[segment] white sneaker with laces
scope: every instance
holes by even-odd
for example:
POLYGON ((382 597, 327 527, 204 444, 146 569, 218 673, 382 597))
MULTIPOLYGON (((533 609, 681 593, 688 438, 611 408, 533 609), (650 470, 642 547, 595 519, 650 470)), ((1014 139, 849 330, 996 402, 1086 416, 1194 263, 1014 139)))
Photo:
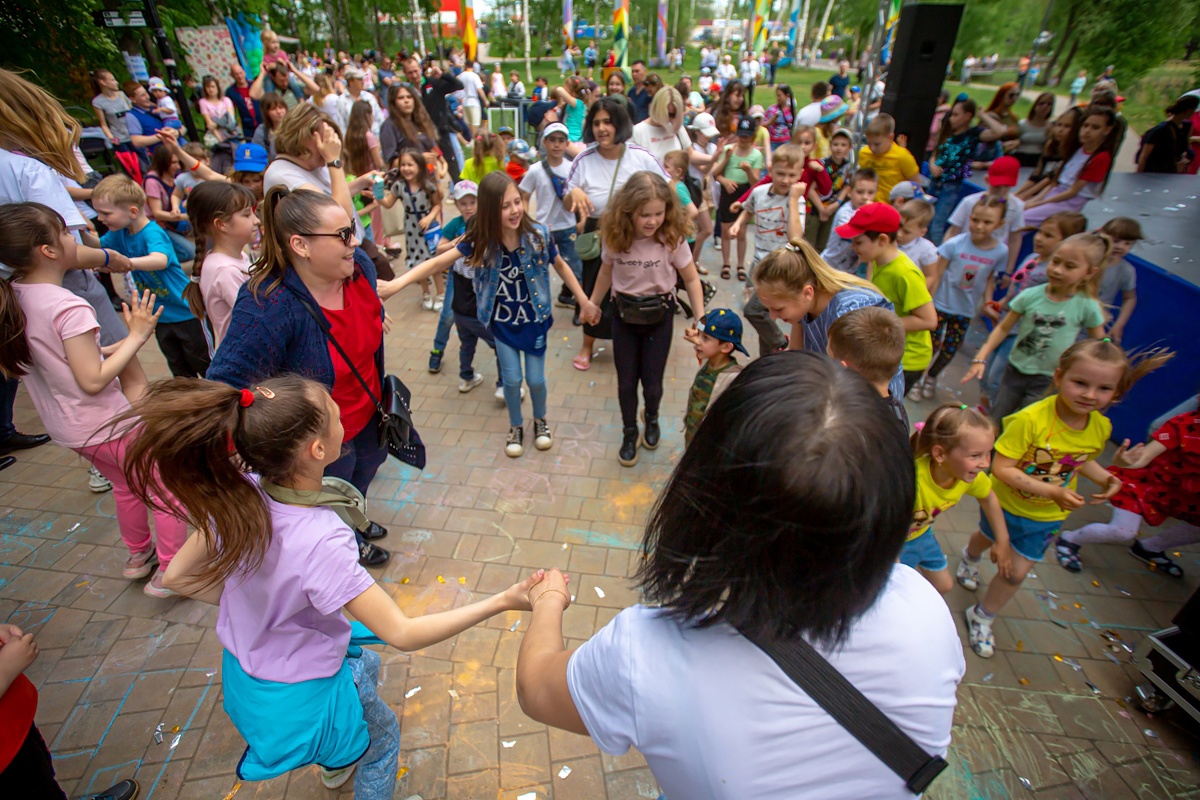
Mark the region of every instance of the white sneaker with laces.
POLYGON ((357 764, 353 764, 348 767, 336 770, 328 770, 324 768, 320 768, 320 773, 322 784, 328 789, 338 789, 350 780, 356 768, 357 764))
POLYGON ((978 563, 973 564, 965 559, 960 559, 955 575, 957 581, 963 588, 973 592, 979 588, 980 574, 978 563))
POLYGON ((919 402, 922 398, 922 381, 918 380, 909 390, 906 396, 910 401, 919 402))
POLYGON ((458 386, 458 391, 461 393, 465 393, 470 391, 479 386, 484 381, 484 376, 477 372, 469 379, 460 379, 458 386))
POLYGON ((103 493, 112 490, 112 483, 106 478, 94 467, 89 469, 89 487, 92 492, 97 493, 103 493))
POLYGON ((969 637, 969 642, 974 652, 981 657, 990 659, 994 654, 994 642, 992 628, 992 619, 985 618, 976 612, 976 608, 973 604, 963 612, 968 627, 969 637))
POLYGON ((937 382, 936 378, 931 378, 927 376, 922 383, 921 394, 924 399, 931 399, 935 397, 937 389, 937 382))
POLYGON ((552 439, 549 427, 547 421, 544 419, 534 419, 534 432, 535 436, 534 443, 537 450, 544 451, 549 449, 552 445, 552 439))

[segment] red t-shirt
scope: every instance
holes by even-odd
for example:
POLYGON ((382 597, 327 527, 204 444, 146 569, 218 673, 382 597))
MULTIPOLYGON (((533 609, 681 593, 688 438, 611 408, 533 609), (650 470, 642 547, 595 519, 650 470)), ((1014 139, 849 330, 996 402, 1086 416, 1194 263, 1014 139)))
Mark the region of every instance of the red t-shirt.
MULTIPOLYGON (((344 307, 340 310, 322 309, 329 322, 332 335, 342 347, 378 399, 381 389, 381 380, 376 366, 375 355, 382 341, 382 304, 366 278, 359 275, 343 284, 344 307)), ((334 368, 335 379, 331 396, 340 409, 345 441, 349 441, 366 427, 376 409, 374 404, 336 348, 330 342, 329 349, 334 368)))
POLYGON ((33 723, 39 694, 34 686, 22 673, 14 681, 0 699, 0 719, 3 723, 0 727, 0 772, 6 769, 23 745, 33 723))
POLYGON ((1089 156, 1089 160, 1081 172, 1078 179, 1090 183, 1096 183, 1104 181, 1107 175, 1112 162, 1112 155, 1106 151, 1101 151, 1089 156))
POLYGON ((253 126, 257 126, 258 122, 255 112, 254 103, 249 94, 249 86, 243 87, 239 87, 235 86, 234 88, 243 99, 253 126))
POLYGON ((528 168, 519 164, 513 160, 507 162, 505 169, 506 172, 514 181, 519 183, 526 173, 528 168))

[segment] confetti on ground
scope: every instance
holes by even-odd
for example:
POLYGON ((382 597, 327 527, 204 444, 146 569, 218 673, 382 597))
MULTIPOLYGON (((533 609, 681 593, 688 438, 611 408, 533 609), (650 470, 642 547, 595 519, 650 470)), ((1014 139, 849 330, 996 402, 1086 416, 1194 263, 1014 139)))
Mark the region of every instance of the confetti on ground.
POLYGON ((1093 587, 1099 587, 1100 585, 1099 581, 1098 580, 1094 580, 1091 582, 1093 587))
POLYGON ((408 699, 412 698, 414 695, 421 691, 421 686, 417 686, 407 691, 404 698, 408 699))
POLYGON ((566 551, 569 547, 568 543, 563 543, 561 547, 561 550, 566 551))
POLYGON ((239 791, 242 784, 240 782, 235 784, 231 791, 222 799, 224 800, 232 800, 239 791))
POLYGON ((510 632, 516 632, 520 624, 521 620, 519 619, 509 627, 510 632))
POLYGON ((1128 719, 1132 719, 1132 717, 1127 711, 1121 710, 1117 713, 1124 718, 1128 719))
POLYGON ((1106 650, 1105 655, 1114 663, 1120 665, 1121 662, 1113 653, 1106 650))
POLYGON ((403 585, 403 584, 407 584, 410 582, 410 578, 406 577, 399 582, 403 585))
POLYGON ((1116 587, 1118 591, 1122 596, 1127 597, 1132 597, 1131 592, 1124 588, 1120 587, 1116 587))
POLYGON ((76 530, 80 527, 81 523, 77 522, 75 524, 70 527, 67 531, 68 533, 72 532, 76 530))
POLYGON ((1024 644, 1023 640, 1018 640, 1016 647, 1016 652, 1023 652, 1024 644))
POLYGON ((537 800, 537 792, 528 792, 517 797, 517 800, 537 800))
POLYGON ((163 723, 159 723, 156 728, 154 732, 154 737, 155 743, 161 745, 163 742, 163 735, 162 733, 163 723))
POLYGON ((1096 686, 1090 682, 1085 682, 1088 687, 1092 692, 1093 694, 1098 696, 1102 694, 1101 690, 1096 686))
POLYGON ((1069 629, 1069 625, 1065 622, 1055 617, 1050 617, 1051 621, 1055 624, 1065 629, 1069 629))
POLYGON ((1158 735, 1151 729, 1147 728, 1142 731, 1146 736, 1153 739, 1157 739, 1158 735))
POLYGON ((988 683, 994 678, 994 673, 989 673, 983 677, 981 682, 988 683))
POLYGON ((206 677, 210 677, 208 678, 214 677, 217 673, 216 669, 212 671, 206 672, 206 677))
POLYGON ((443 576, 438 574, 437 578, 437 582, 441 584, 445 584, 446 582, 443 576))
POLYGON ((1026 686, 1031 684, 1030 680, 1022 677, 1018 679, 1019 684, 1023 686, 1026 686))
POLYGON ((1082 670, 1082 666, 1078 662, 1074 660, 1069 658, 1065 658, 1062 662, 1077 672, 1082 670))
POLYGON ((604 591, 599 587, 595 587, 595 591, 599 598, 603 599, 607 596, 604 591))
POLYGON ((181 738, 181 734, 177 734, 172 740, 170 745, 170 749, 173 750, 179 745, 181 738))
POLYGON ((510 749, 514 747, 516 743, 515 739, 510 741, 502 741, 502 746, 506 749, 510 749))
POLYGON ((466 583, 466 578, 464 577, 459 577, 457 582, 461 585, 465 585, 466 583))
POLYGON ((1037 579, 1037 576, 1035 572, 1031 570, 1027 575, 1028 578, 1033 579, 1037 579))
POLYGON ((1034 789, 1032 782, 1027 778, 1023 777, 1019 777, 1019 781, 1023 787, 1030 790, 1034 789))
POLYGON ((1059 599, 1059 594, 1058 596, 1055 592, 1048 590, 1046 590, 1046 594, 1055 599, 1059 599))
POLYGON ((410 770, 408 767, 401 767, 398 771, 397 775, 397 779, 403 778, 410 770))
POLYGON ((456 690, 452 689, 448 689, 448 693, 452 699, 457 700, 459 699, 459 695, 456 690))
POLYGON ((172 733, 179 733, 181 729, 180 726, 173 726, 170 731, 172 733))
POLYGON ((570 766, 564 765, 557 774, 560 779, 565 779, 571 774, 572 770, 570 766))
POLYGON ((1059 654, 1054 654, 1053 659, 1058 662, 1062 663, 1064 661, 1063 657, 1059 654))
POLYGON ((1082 609, 1083 605, 1079 602, 1075 602, 1074 604, 1074 608, 1077 609, 1082 609))
POLYGON ((90 581, 82 581, 82 582, 75 584, 75 588, 81 588, 86 586, 90 584, 90 581))

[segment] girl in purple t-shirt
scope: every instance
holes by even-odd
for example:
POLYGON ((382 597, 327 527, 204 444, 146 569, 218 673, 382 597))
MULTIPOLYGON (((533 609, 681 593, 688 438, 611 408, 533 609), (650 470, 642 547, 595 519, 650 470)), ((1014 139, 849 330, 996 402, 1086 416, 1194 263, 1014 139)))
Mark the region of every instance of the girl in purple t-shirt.
MULTIPOLYGON (((216 633, 223 646, 224 707, 248 745, 236 769, 244 780, 263 780, 316 762, 327 788, 337 788, 353 776, 356 799, 391 798, 395 789, 400 729, 394 712, 377 694, 380 655, 351 643, 352 628, 344 609, 383 642, 406 652, 426 648, 504 611, 529 610, 528 589, 542 578, 541 572, 486 600, 411 619, 361 565, 351 523, 366 526, 365 501, 348 483, 323 478, 326 468, 340 457, 344 433, 338 406, 320 383, 288 374, 239 390, 222 383, 181 379, 156 383, 122 418, 138 421, 143 432, 125 461, 135 493, 146 500, 164 490, 174 494, 196 532, 184 543, 166 576, 167 585, 198 600, 219 605, 216 633)), ((456 599, 452 590, 443 599, 448 606, 456 599)))

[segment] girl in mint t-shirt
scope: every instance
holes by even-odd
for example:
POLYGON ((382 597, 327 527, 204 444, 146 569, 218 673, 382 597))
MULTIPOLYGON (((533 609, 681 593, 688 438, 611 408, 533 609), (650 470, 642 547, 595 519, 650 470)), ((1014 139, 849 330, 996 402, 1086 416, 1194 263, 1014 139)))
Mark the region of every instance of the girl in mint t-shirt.
POLYGON ((168 495, 160 493, 154 504, 138 498, 130 489, 122 463, 127 451, 137 446, 138 434, 127 426, 111 426, 109 421, 129 410, 129 399, 141 396, 147 383, 136 354, 152 335, 165 306, 155 309, 156 296, 148 289, 122 310, 130 333, 110 354, 102 355, 98 337, 99 325, 91 304, 62 287, 63 276, 76 267, 76 241, 57 212, 41 204, 29 202, 0 206, 0 260, 14 271, 10 279, 0 279, 0 316, 5 334, 0 350, 0 375, 6 378, 22 377, 46 429, 55 443, 76 451, 112 483, 118 527, 130 554, 122 570, 126 579, 139 579, 155 573, 143 590, 149 596, 163 598, 176 594, 163 586, 163 573, 186 537, 186 523, 164 510, 173 503, 168 495), (155 538, 148 522, 147 507, 153 510, 155 538))
POLYGON ((1104 337, 1104 316, 1097 297, 1096 277, 1101 266, 1106 260, 1113 244, 1106 234, 1082 233, 1069 237, 1056 249, 1047 266, 1047 283, 1021 292, 1009 304, 1009 312, 993 330, 987 341, 977 354, 962 382, 982 377, 988 355, 1002 343, 1012 329, 1019 324, 1018 333, 996 396, 991 402, 990 417, 999 424, 1007 416, 1044 396, 1052 381, 1059 358, 1076 340, 1084 328, 1092 338, 1104 337))

